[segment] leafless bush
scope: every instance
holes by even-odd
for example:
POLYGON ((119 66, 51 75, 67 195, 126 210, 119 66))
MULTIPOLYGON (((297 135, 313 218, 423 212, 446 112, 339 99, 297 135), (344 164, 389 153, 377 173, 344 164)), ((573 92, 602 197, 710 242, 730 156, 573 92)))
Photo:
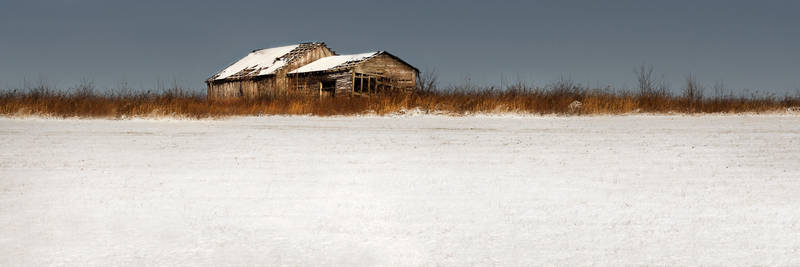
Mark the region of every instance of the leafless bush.
POLYGON ((638 86, 639 95, 638 96, 640 111, 649 112, 655 112, 669 108, 669 102, 672 97, 670 94, 669 85, 663 77, 660 79, 656 78, 653 66, 648 66, 643 64, 634 69, 638 86))
POLYGON ((700 83, 698 82, 696 76, 690 72, 686 79, 686 84, 683 90, 683 96, 688 105, 689 112, 696 112, 696 106, 700 103, 704 96, 704 89, 700 83))
POLYGON ((696 76, 690 72, 686 79, 686 85, 684 89, 683 94, 685 98, 691 101, 696 101, 701 100, 704 96, 704 89, 702 85, 698 82, 696 76))
POLYGON ((417 80, 417 90, 422 91, 434 91, 438 89, 438 74, 436 70, 426 70, 418 75, 417 80))
POLYGON ((70 92, 74 98, 82 98, 91 97, 95 96, 95 91, 94 82, 88 79, 84 78, 80 82, 77 86, 70 89, 70 92))
POLYGON ((714 93, 714 97, 719 98, 724 97, 726 94, 726 89, 724 81, 721 80, 716 82, 715 83, 713 87, 714 93))
POLYGON ((637 68, 633 70, 636 75, 638 86, 639 93, 642 95, 648 94, 655 90, 656 84, 656 80, 654 76, 654 70, 653 66, 647 66, 643 64, 637 68))

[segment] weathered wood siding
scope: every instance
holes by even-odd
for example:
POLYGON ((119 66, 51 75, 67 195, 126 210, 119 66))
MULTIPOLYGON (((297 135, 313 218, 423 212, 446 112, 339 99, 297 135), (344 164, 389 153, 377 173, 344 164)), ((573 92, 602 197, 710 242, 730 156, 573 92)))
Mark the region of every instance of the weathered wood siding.
POLYGON ((321 82, 329 81, 335 81, 335 89, 323 87, 322 95, 344 96, 361 95, 368 93, 373 93, 385 90, 393 90, 408 91, 413 90, 416 86, 417 70, 403 62, 389 55, 381 54, 354 65, 348 69, 335 70, 335 72, 320 72, 288 75, 292 90, 306 94, 316 95, 320 94, 319 86, 321 82), (354 81, 363 83, 355 86, 362 88, 368 88, 360 92, 354 92, 354 81), (362 82, 361 77, 366 81, 369 77, 371 82, 362 82))
POLYGON ((303 74, 289 75, 290 87, 290 91, 300 94, 313 95, 320 95, 320 83, 324 84, 322 92, 322 96, 343 96, 350 93, 352 86, 352 74, 348 71, 343 72, 329 73, 317 72, 319 73, 307 73, 303 74))
POLYGON ((287 73, 321 58, 334 55, 333 51, 325 46, 320 46, 299 57, 294 60, 289 64, 277 71, 275 75, 275 84, 274 88, 266 88, 267 93, 276 94, 296 93, 291 91, 290 81, 287 77, 287 73))
POLYGON ((257 98, 270 88, 274 88, 275 80, 273 76, 263 77, 263 78, 240 80, 213 82, 208 84, 208 97, 212 99, 229 99, 242 97, 249 98, 257 98))
POLYGON ((416 85, 417 71, 413 68, 389 55, 381 54, 366 60, 356 65, 353 69, 356 73, 374 74, 394 80, 399 89, 412 90, 416 85))
POLYGON ((331 73, 330 78, 336 81, 335 94, 337 96, 350 96, 352 89, 352 71, 347 71, 345 72, 331 73))

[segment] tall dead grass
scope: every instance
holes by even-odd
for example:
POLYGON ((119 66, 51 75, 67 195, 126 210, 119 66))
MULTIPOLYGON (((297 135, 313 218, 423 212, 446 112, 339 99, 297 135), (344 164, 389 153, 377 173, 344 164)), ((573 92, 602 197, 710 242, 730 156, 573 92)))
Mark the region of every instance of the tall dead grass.
POLYGON ((205 94, 189 92, 178 88, 156 92, 96 92, 91 84, 78 86, 66 91, 57 91, 42 87, 0 92, 0 116, 36 116, 105 118, 161 117, 208 118, 232 116, 277 115, 315 115, 320 116, 370 114, 384 115, 414 110, 433 113, 457 115, 484 113, 570 114, 569 104, 574 101, 582 102, 582 114, 669 113, 701 113, 784 112, 788 109, 800 107, 800 96, 777 97, 773 95, 759 95, 743 96, 723 95, 712 97, 693 96, 673 95, 664 90, 641 90, 637 92, 609 89, 592 89, 563 80, 542 88, 536 88, 517 83, 504 88, 472 88, 452 87, 438 90, 434 87, 420 88, 412 93, 389 93, 377 94, 370 97, 324 97, 296 95, 250 99, 219 101, 207 100, 205 94))

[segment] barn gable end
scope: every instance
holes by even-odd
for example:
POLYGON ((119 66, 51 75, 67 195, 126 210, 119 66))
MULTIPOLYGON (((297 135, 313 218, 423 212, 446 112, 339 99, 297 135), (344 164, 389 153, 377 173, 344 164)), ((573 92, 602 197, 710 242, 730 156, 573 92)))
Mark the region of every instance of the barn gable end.
POLYGON ((357 73, 371 74, 377 76, 386 78, 392 81, 397 86, 403 88, 414 88, 416 85, 416 79, 419 72, 417 69, 399 58, 386 52, 382 52, 377 55, 355 65, 353 71, 357 73))

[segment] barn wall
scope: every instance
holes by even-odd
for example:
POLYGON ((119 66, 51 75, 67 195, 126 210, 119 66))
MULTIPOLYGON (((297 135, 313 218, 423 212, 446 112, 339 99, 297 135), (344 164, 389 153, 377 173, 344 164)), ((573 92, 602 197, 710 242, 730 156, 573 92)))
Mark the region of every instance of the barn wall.
POLYGON ((288 87, 288 91, 293 92, 297 94, 307 94, 311 95, 315 94, 319 94, 319 82, 323 80, 327 79, 324 75, 306 74, 293 74, 288 76, 287 75, 288 87))
POLYGON ((209 99, 215 99, 219 100, 224 99, 230 99, 242 97, 247 98, 256 98, 262 96, 268 92, 275 91, 271 88, 275 88, 275 79, 272 75, 268 77, 264 77, 257 79, 237 80, 231 81, 213 82, 208 84, 208 95, 209 99))
POLYGON ((333 91, 333 96, 344 96, 350 94, 352 83, 352 74, 348 70, 347 72, 327 73, 316 73, 294 74, 288 76, 290 83, 290 90, 302 94, 315 95, 319 95, 319 86, 320 82, 329 81, 335 81, 335 86, 332 88, 324 88, 323 95, 327 96, 331 96, 331 92, 326 91, 329 89, 333 91))
POLYGON ((353 79, 352 75, 352 71, 345 71, 347 72, 342 72, 330 74, 330 78, 336 80, 336 95, 341 96, 350 95, 352 91, 353 79))
POLYGON ((374 74, 386 77, 394 80, 400 88, 409 90, 415 88, 416 84, 416 79, 418 74, 415 69, 389 55, 382 54, 369 59, 355 66, 354 71, 358 73, 374 74))

